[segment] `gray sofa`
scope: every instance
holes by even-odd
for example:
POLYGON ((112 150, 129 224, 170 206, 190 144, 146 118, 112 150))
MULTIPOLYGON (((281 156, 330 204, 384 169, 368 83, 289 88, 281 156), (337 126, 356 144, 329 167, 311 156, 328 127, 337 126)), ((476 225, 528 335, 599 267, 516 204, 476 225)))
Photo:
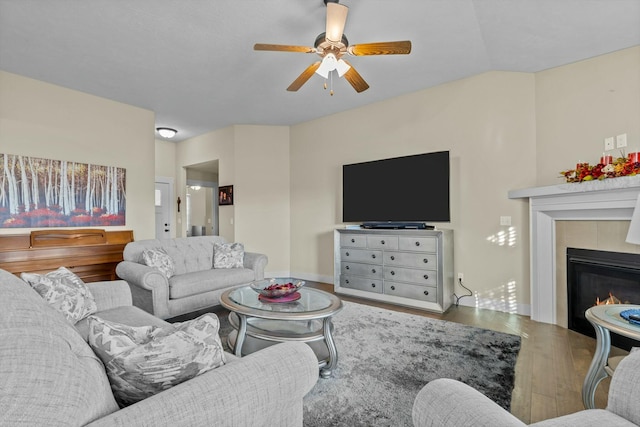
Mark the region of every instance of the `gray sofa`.
POLYGON ((213 243, 227 243, 222 236, 200 236, 185 238, 141 240, 129 243, 124 247, 123 260, 116 266, 116 274, 131 285, 134 305, 162 319, 169 318, 219 304, 219 297, 226 289, 264 278, 264 270, 268 261, 266 255, 248 252, 244 253, 244 268, 213 269, 213 243), (158 269, 145 265, 143 258, 144 249, 161 248, 172 258, 175 268, 175 275, 168 279, 158 269))
MULTIPOLYGON (((303 343, 289 343, 279 344, 240 359, 226 353, 227 364, 125 408, 119 409, 113 397, 103 365, 85 341, 88 329, 84 319, 74 326, 50 306, 25 282, 4 270, 0 270, 0 426, 134 426, 302 426, 303 412, 302 398, 314 385, 318 378, 317 359, 309 346, 303 343)), ((98 306, 97 316, 133 326, 151 325, 166 326, 165 322, 131 305, 129 286, 123 281, 88 283, 98 306)))
MULTIPOLYGON (((450 379, 438 379, 427 384, 419 393, 414 403, 413 412, 413 420, 416 427, 434 427, 483 426, 488 427, 505 426, 526 426, 521 421, 476 390, 460 382, 450 379)), ((608 404, 606 409, 591 409, 531 424, 538 427, 571 427, 575 426, 614 427, 633 426, 640 425, 640 405, 637 398, 640 393, 640 351, 635 351, 621 361, 615 371, 609 387, 608 404)))

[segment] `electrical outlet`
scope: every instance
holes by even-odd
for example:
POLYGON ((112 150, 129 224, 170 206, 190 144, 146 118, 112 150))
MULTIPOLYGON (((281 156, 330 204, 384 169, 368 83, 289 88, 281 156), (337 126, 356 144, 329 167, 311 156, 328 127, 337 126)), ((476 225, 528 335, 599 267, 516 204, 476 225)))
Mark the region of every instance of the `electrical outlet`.
POLYGON ((511 216, 500 216, 500 225, 503 226, 510 226, 511 224, 511 216))
POLYGON ((459 281, 463 281, 464 279, 464 274, 461 272, 460 271, 457 275, 459 281))
POLYGON ((616 136, 616 147, 618 148, 622 148, 627 146, 627 134, 625 133, 616 136))
POLYGON ((612 150, 615 148, 614 145, 614 137, 608 137, 604 139, 604 150, 607 151, 612 150))

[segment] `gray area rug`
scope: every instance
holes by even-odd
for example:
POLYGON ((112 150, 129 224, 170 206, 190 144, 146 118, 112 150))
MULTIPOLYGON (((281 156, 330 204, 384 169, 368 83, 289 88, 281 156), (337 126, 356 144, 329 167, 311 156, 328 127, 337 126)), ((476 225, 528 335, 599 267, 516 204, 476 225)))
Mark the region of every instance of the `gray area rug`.
MULTIPOLYGON (((443 377, 459 380, 477 389, 505 408, 509 409, 514 382, 514 370, 521 339, 517 336, 463 325, 344 301, 345 308, 334 317, 334 336, 339 354, 338 366, 330 379, 319 379, 315 387, 304 399, 304 423, 305 427, 328 426, 412 426, 411 411, 415 397, 420 389, 431 380, 443 377)), ((221 336, 226 337, 230 329, 225 315, 219 315, 221 319, 221 336)))

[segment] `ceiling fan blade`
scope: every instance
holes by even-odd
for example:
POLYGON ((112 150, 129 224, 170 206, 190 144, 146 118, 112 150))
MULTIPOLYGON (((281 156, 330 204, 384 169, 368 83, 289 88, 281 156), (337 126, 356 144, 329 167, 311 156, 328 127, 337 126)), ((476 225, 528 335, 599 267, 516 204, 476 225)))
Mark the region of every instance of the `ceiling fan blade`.
POLYGON ((330 42, 341 42, 343 34, 348 12, 348 7, 335 2, 327 2, 326 4, 327 10, 325 38, 330 42))
POLYGON ((311 53, 315 53, 316 49, 312 47, 304 46, 289 45, 267 44, 256 43, 254 46, 254 50, 261 51, 277 51, 290 52, 311 53))
POLYGON ((355 69, 351 64, 345 61, 350 68, 343 74, 345 78, 352 86, 358 93, 368 90, 369 86, 359 73, 355 69))
POLYGON ((308 79, 313 75, 320 65, 322 61, 317 61, 305 69, 287 89, 287 91, 296 91, 305 84, 308 79))
POLYGON ((411 51, 411 41, 395 41, 391 42, 383 42, 358 44, 347 47, 347 51, 354 56, 377 55, 404 54, 409 54, 411 51))

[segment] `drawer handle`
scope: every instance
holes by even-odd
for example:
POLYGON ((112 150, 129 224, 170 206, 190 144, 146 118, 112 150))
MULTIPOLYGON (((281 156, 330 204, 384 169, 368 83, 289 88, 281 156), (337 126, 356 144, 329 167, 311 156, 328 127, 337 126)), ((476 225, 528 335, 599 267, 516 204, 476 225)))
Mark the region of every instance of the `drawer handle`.
POLYGON ((348 270, 351 268, 347 265, 346 267, 345 265, 345 269, 348 270))
POLYGON ((375 259, 376 257, 376 255, 374 254, 372 254, 372 258, 375 259))
POLYGON ((372 288, 375 288, 376 287, 375 283, 373 283, 371 284, 372 288))
POLYGON ((344 281, 346 282, 344 283, 349 284, 350 283, 348 279, 344 281))
POLYGON ((418 241, 416 241, 415 244, 415 246, 420 246, 420 242, 418 241))
POLYGON ((423 292, 425 296, 429 295, 429 292, 425 290, 424 292, 423 292))
POLYGON ((381 244, 384 245, 385 244, 385 240, 381 240, 381 244))
POLYGON ((423 261, 424 263, 428 263, 428 259, 426 258, 424 258, 423 261))
POLYGON ((345 253, 346 256, 350 256, 350 253, 348 252, 345 253))
POLYGON ((395 290, 395 286, 391 286, 391 290, 395 290))
POLYGON ((390 258, 392 261, 396 259, 394 258, 396 257, 392 256, 390 258))
POLYGON ((353 243, 355 243, 355 239, 352 238, 351 241, 353 243))
POLYGON ((426 274, 423 276, 425 280, 428 280, 429 278, 430 277, 426 274))
POLYGON ((395 275, 395 271, 391 271, 390 273, 391 275, 395 275))
POLYGON ((376 269, 372 269, 372 273, 376 273, 376 269))

